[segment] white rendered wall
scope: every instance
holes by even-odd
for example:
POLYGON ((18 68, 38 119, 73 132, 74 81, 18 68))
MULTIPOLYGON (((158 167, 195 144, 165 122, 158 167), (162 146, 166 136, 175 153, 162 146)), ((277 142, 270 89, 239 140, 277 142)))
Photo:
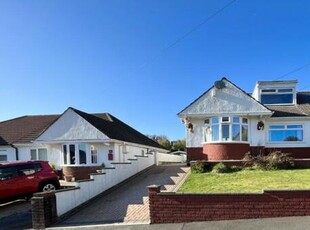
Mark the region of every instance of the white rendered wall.
MULTIPOLYGON (((21 144, 15 145, 18 149, 18 152, 19 160, 26 161, 31 160, 31 154, 30 150, 33 149, 43 148, 47 149, 47 152, 49 152, 48 146, 43 144, 24 144, 26 145, 21 144)), ((49 161, 49 154, 47 154, 48 159, 49 161)))
POLYGON ((185 156, 179 155, 174 155, 163 153, 159 153, 158 151, 157 155, 156 164, 159 165, 163 163, 182 163, 186 162, 186 158, 183 157, 185 156))
POLYGON ((7 157, 7 161, 15 161, 16 159, 16 154, 15 149, 9 146, 1 146, 0 149, 0 155, 6 155, 7 157))
POLYGON ((72 110, 68 109, 61 117, 42 134, 36 141, 58 141, 79 140, 108 140, 109 138, 89 123, 87 121, 72 110))
POLYGON ((190 132, 190 131, 186 129, 186 147, 201 147, 203 146, 204 136, 204 120, 206 119, 192 119, 191 122, 193 125, 193 132, 190 132))
POLYGON ((56 197, 57 211, 57 215, 60 216, 64 214, 83 203, 97 195, 116 185, 126 179, 134 175, 140 171, 154 165, 154 155, 148 155, 148 157, 138 157, 136 161, 131 161, 131 164, 114 164, 115 169, 106 169, 105 172, 107 174, 94 174, 90 176, 92 180, 81 182, 75 182, 78 189, 70 190, 58 191, 55 193, 56 197))

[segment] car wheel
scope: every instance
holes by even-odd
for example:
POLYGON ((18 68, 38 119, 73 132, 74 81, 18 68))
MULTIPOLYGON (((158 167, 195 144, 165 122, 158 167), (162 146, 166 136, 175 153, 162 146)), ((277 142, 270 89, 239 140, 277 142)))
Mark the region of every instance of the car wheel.
POLYGON ((41 191, 44 192, 51 191, 55 191, 56 189, 56 187, 54 183, 53 182, 49 182, 44 184, 43 184, 41 188, 41 191))

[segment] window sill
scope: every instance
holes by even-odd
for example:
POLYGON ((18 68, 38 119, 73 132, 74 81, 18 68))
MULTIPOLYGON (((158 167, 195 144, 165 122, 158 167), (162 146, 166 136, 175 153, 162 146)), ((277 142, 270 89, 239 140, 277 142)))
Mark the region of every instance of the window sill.
POLYGON ((278 141, 276 142, 268 142, 266 143, 271 145, 274 144, 306 144, 306 142, 304 141, 278 141))
POLYGON ((247 141, 213 141, 211 142, 202 142, 202 144, 222 144, 226 143, 233 144, 249 144, 249 142, 247 141))
POLYGON ((98 164, 87 164, 73 165, 66 165, 64 164, 59 166, 64 167, 92 167, 101 166, 98 164))

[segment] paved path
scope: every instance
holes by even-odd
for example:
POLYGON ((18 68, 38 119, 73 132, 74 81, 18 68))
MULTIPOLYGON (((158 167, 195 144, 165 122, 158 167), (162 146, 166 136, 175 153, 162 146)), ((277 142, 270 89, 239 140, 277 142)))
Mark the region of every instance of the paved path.
POLYGON ((157 184, 164 185, 162 188, 163 191, 173 191, 174 189, 184 177, 190 168, 183 165, 168 165, 166 166, 156 166, 147 171, 113 191, 109 194, 96 200, 69 218, 56 225, 60 227, 82 225, 97 224, 121 222, 130 223, 149 223, 148 193, 147 188, 148 185, 157 184))
POLYGON ((148 225, 144 224, 140 225, 125 225, 119 224, 107 225, 75 226, 76 227, 58 228, 53 228, 53 230, 66 230, 72 229, 93 230, 164 230, 206 230, 204 229, 211 230, 304 230, 309 229, 310 223, 310 217, 285 217, 283 218, 277 218, 255 219, 240 220, 220 221, 198 222, 187 223, 165 224, 158 224, 148 225))

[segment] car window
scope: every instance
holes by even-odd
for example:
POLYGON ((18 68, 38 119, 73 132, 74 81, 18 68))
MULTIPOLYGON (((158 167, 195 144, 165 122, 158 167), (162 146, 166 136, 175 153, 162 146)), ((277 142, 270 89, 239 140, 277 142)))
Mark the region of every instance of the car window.
POLYGON ((0 167, 0 180, 7 180, 12 178, 17 177, 18 173, 17 175, 17 170, 15 166, 10 166, 12 167, 0 167))
POLYGON ((42 165, 39 163, 34 163, 35 171, 37 172, 42 170, 42 165))
POLYGON ((18 165, 17 167, 18 169, 18 173, 20 176, 34 174, 36 171, 34 165, 35 164, 26 164, 22 165, 18 165))

